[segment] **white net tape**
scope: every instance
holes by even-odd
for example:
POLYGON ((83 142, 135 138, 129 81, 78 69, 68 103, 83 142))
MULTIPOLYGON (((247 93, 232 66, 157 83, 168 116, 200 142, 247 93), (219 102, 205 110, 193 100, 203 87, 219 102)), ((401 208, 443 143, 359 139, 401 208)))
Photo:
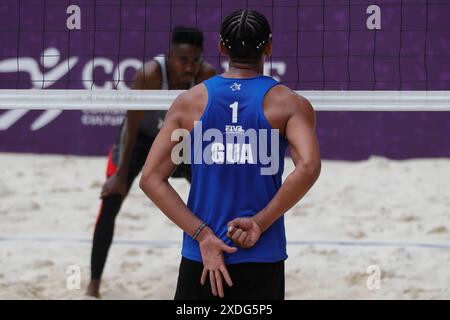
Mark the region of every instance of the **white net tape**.
MULTIPOLYGON (((0 109, 16 109, 39 110, 55 109, 61 110, 167 110, 178 95, 184 91, 177 90, 41 90, 29 90, 0 90, 0 109)), ((322 111, 450 111, 450 91, 296 91, 309 99, 315 110, 322 111)))

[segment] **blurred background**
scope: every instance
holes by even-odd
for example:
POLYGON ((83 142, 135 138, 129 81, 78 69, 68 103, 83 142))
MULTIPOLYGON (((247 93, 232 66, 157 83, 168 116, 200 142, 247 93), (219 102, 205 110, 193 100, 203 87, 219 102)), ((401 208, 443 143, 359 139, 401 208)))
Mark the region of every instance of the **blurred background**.
MULTIPOLYGON (((134 73, 144 62, 168 50, 171 29, 178 25, 195 26, 204 31, 204 59, 213 65, 219 72, 223 72, 226 62, 217 51, 218 33, 222 18, 234 10, 247 6, 261 11, 268 17, 273 29, 273 55, 266 65, 265 72, 296 90, 450 90, 450 3, 445 0, 383 0, 374 2, 369 0, 262 0, 254 1, 220 0, 79 0, 75 6, 68 0, 3 0, 0 6, 0 89, 127 89, 134 73)), ((318 112, 318 131, 323 157, 327 159, 361 160, 375 154, 395 159, 450 156, 450 114, 446 112, 423 112, 318 112)), ((0 114, 0 151, 84 155, 104 155, 113 141, 117 127, 123 119, 123 113, 115 111, 55 111, 42 115, 43 111, 18 112, 14 115, 4 109, 0 114)))

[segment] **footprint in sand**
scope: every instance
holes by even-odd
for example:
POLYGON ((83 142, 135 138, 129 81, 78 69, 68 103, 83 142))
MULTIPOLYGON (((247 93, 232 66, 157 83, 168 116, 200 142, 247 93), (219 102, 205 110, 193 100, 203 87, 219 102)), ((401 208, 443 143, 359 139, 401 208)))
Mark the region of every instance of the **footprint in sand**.
POLYGON ((396 275, 398 274, 394 271, 390 270, 389 271, 385 271, 383 272, 383 276, 386 278, 403 278, 402 276, 396 275))
POLYGON ((73 188, 67 187, 54 187, 49 191, 52 193, 66 193, 79 192, 83 191, 82 188, 78 187, 71 187, 73 188))
POLYGON ((32 201, 31 204, 32 211, 33 210, 37 210, 41 209, 41 205, 37 202, 36 201, 32 201))
POLYGON ((20 171, 16 173, 16 177, 19 178, 26 176, 25 175, 25 173, 20 171))
POLYGON ((366 235, 362 230, 358 229, 359 230, 353 230, 346 233, 348 236, 354 239, 360 239, 366 237, 366 235))
POLYGON ((131 249, 127 251, 126 254, 128 256, 136 256, 140 254, 141 253, 137 250, 135 249, 131 249))
POLYGON ((91 189, 98 189, 102 187, 103 186, 103 182, 102 182, 98 180, 94 181, 90 186, 91 189))
POLYGON ((348 283, 353 286, 354 285, 366 285, 366 283, 368 275, 367 273, 354 272, 347 276, 346 279, 347 283, 348 283))
POLYGON ((399 219, 400 221, 407 222, 417 221, 418 219, 418 217, 413 215, 411 215, 405 214, 407 215, 402 215, 399 219))
POLYGON ((5 198, 13 195, 14 193, 9 189, 5 186, 7 184, 0 180, 0 198, 5 198))
POLYGON ((394 250, 393 250, 391 254, 395 259, 396 261, 405 260, 411 260, 411 254, 404 248, 398 248, 394 250))
POLYGON ((52 261, 48 260, 37 260, 39 261, 34 261, 31 265, 32 268, 36 268, 37 269, 41 268, 50 267, 54 265, 54 263, 52 261))
POLYGON ((140 214, 135 214, 128 212, 124 212, 122 216, 132 220, 138 220, 142 219, 142 215, 140 214))
POLYGON ((448 233, 448 229, 444 226, 440 226, 436 227, 428 231, 428 234, 435 234, 448 233))
POLYGON ((126 272, 130 272, 138 270, 141 266, 142 268, 142 263, 138 262, 133 263, 131 262, 123 262, 121 266, 121 271, 126 272))

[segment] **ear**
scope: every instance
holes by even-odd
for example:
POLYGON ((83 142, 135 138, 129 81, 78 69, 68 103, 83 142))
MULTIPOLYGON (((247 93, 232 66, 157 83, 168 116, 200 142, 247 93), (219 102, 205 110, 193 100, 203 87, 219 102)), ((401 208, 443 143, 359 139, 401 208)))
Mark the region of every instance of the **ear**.
POLYGON ((272 43, 271 41, 265 46, 263 54, 268 57, 270 57, 272 54, 272 43))
POLYGON ((229 56, 229 53, 227 47, 226 49, 222 41, 219 40, 218 45, 218 49, 220 53, 224 56, 229 56))

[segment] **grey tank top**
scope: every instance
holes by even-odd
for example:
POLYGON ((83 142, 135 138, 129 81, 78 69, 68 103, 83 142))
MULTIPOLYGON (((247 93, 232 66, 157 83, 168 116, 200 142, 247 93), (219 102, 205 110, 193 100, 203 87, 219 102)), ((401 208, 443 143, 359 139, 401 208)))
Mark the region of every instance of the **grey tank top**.
MULTIPOLYGON (((167 112, 167 110, 154 110, 150 111, 146 111, 143 119, 140 124, 139 133, 149 138, 155 138, 161 128, 167 112)), ((159 65, 161 70, 162 80, 161 90, 170 90, 167 66, 166 59, 164 55, 158 55, 153 58, 159 65)), ((195 84, 195 80, 191 83, 190 87, 193 87, 195 84)))

